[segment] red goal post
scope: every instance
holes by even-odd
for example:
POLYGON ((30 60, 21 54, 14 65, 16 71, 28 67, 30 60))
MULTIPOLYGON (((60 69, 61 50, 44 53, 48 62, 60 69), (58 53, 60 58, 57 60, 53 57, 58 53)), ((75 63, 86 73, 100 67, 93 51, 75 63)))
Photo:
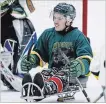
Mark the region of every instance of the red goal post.
POLYGON ((87 24, 88 20, 88 0, 82 0, 82 8, 83 6, 82 10, 83 8, 82 13, 82 30, 85 36, 87 36, 87 26, 88 22, 87 24))

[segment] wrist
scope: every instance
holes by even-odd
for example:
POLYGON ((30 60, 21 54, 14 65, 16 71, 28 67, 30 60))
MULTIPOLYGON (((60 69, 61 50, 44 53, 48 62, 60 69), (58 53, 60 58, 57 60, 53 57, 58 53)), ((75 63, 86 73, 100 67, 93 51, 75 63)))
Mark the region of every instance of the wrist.
POLYGON ((85 75, 85 67, 83 63, 80 59, 75 59, 79 62, 80 66, 80 69, 78 70, 81 70, 81 75, 85 75))

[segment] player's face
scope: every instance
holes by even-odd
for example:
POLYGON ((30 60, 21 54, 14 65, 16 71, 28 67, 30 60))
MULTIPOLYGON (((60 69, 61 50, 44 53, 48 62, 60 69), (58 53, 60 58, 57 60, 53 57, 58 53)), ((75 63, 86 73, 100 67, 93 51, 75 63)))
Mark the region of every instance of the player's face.
POLYGON ((58 13, 54 13, 53 18, 55 29, 57 31, 61 31, 65 29, 66 25, 66 19, 63 15, 58 13))

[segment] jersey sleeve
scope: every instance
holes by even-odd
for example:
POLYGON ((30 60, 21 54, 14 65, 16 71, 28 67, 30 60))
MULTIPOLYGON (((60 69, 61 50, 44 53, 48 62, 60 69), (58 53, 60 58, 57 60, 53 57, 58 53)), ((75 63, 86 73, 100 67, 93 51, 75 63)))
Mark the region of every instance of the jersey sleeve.
POLYGON ((36 51, 37 54, 36 55, 41 59, 43 60, 41 61, 48 62, 48 57, 49 59, 48 52, 48 42, 47 35, 47 31, 45 30, 41 35, 38 40, 32 51, 35 53, 36 51))
POLYGON ((79 35, 75 43, 75 46, 77 59, 80 59, 81 63, 83 67, 83 70, 85 70, 85 73, 83 74, 87 75, 89 73, 89 69, 90 63, 92 59, 93 56, 91 47, 89 42, 85 36, 84 37, 83 33, 79 35))

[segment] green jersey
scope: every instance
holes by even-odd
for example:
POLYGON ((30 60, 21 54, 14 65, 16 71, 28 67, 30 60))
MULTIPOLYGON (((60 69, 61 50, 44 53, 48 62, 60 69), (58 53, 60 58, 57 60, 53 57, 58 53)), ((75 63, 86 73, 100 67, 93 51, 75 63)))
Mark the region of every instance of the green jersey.
POLYGON ((33 47, 33 51, 36 51, 41 57, 43 61, 48 63, 50 65, 47 67, 51 68, 55 68, 56 70, 60 70, 65 68, 67 63, 65 59, 63 57, 59 51, 60 48, 69 59, 70 61, 78 58, 79 59, 80 59, 86 74, 89 72, 89 67, 91 58, 93 57, 92 52, 91 46, 90 45, 87 39, 82 32, 77 29, 79 28, 74 28, 74 29, 70 31, 65 34, 64 35, 59 32, 56 31, 55 28, 52 28, 45 30, 41 35, 36 44, 34 48, 33 47))

